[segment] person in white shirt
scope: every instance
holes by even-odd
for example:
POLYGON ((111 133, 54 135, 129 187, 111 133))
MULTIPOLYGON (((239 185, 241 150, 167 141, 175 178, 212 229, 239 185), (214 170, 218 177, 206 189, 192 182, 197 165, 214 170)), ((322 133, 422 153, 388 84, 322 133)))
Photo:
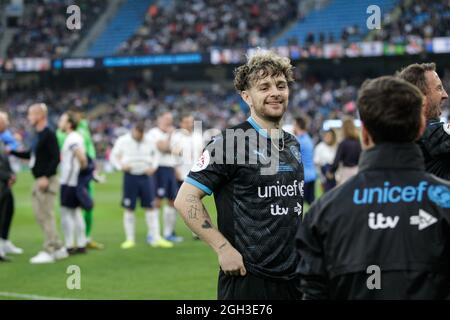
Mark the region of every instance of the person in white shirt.
POLYGON ((155 141, 157 149, 156 150, 159 166, 155 173, 156 195, 155 207, 160 209, 162 199, 168 199, 167 204, 163 209, 163 215, 164 227, 163 234, 165 239, 174 242, 184 241, 182 237, 178 237, 175 233, 175 228, 177 215, 174 203, 178 190, 178 186, 176 178, 175 169, 177 162, 176 157, 173 153, 172 135, 175 129, 173 126, 173 116, 169 111, 163 111, 157 118, 157 127, 148 131, 147 136, 153 141, 155 141))
MULTIPOLYGON (((203 147, 203 138, 201 134, 194 132, 194 117, 189 113, 183 113, 180 117, 179 129, 175 131, 172 137, 172 153, 177 157, 176 176, 178 187, 180 187, 184 181, 193 166, 202 153, 203 147)), ((192 237, 196 240, 200 239, 194 232, 192 237)))
POLYGON ((326 174, 330 167, 333 163, 335 158, 337 147, 337 143, 336 134, 334 130, 330 129, 330 130, 324 132, 323 136, 323 140, 316 146, 314 153, 314 162, 320 174, 320 178, 323 192, 326 192, 336 186, 336 182, 335 178, 326 174))
POLYGON ((189 113, 183 113, 180 117, 179 129, 175 131, 172 137, 172 153, 176 156, 177 164, 175 168, 177 181, 179 186, 181 185, 195 163, 202 153, 203 145, 203 139, 202 135, 194 132, 194 117, 189 113))
POLYGON ((154 143, 148 136, 144 135, 145 126, 143 122, 137 122, 132 129, 131 133, 128 133, 118 138, 111 152, 110 161, 116 169, 124 172, 122 205, 125 209, 123 221, 126 239, 121 246, 124 249, 129 249, 135 247, 135 217, 134 212, 136 205, 137 199, 140 198, 141 205, 144 209, 148 228, 147 241, 152 247, 172 248, 173 244, 161 237, 158 210, 154 207, 155 189, 153 178, 152 176, 158 166, 156 156, 156 152, 154 143))
POLYGON ((61 172, 60 181, 61 187, 60 191, 61 219, 62 227, 64 234, 66 248, 69 254, 81 253, 85 253, 87 241, 85 233, 85 223, 81 212, 79 195, 77 193, 78 176, 81 170, 87 167, 88 163, 83 138, 76 130, 78 125, 78 121, 76 115, 69 110, 61 116, 59 122, 59 128, 68 135, 67 136, 61 149, 61 172))

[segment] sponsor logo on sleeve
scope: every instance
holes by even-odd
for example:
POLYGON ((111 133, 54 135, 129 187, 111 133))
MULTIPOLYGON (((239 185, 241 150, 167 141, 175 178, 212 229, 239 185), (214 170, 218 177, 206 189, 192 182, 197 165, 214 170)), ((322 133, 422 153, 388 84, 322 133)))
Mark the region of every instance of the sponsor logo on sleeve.
POLYGON ((444 131, 448 134, 450 135, 450 124, 446 123, 444 123, 443 126, 444 131))
POLYGON ((203 170, 209 165, 210 161, 210 155, 208 150, 204 150, 203 154, 200 157, 196 163, 191 170, 193 172, 198 172, 203 170))

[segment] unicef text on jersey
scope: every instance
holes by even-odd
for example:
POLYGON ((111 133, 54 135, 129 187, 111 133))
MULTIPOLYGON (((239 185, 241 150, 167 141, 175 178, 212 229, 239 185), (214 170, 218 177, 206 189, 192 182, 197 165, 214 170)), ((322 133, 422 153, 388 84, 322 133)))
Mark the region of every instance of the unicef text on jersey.
POLYGON ((382 187, 373 187, 369 188, 355 189, 353 195, 353 203, 357 205, 371 204, 375 203, 379 204, 390 203, 396 203, 403 202, 407 203, 423 201, 424 197, 429 197, 427 198, 439 206, 445 208, 450 208, 450 189, 443 185, 428 185, 428 182, 422 181, 415 186, 391 186, 389 181, 385 181, 382 187))

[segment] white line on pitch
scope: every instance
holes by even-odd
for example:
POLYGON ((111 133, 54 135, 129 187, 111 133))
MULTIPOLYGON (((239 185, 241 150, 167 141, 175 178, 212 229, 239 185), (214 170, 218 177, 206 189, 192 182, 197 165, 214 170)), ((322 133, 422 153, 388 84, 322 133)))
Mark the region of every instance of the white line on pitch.
POLYGON ((0 296, 14 298, 32 300, 75 300, 73 299, 64 298, 56 297, 50 297, 37 295, 29 294, 25 294, 10 292, 0 292, 0 296))

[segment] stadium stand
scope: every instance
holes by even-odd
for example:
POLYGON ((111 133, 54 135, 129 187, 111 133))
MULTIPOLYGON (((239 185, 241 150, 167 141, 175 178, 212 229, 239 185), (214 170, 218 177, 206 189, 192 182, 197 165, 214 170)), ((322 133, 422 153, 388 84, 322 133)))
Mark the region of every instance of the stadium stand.
POLYGON ((434 37, 441 37, 450 36, 450 1, 426 1, 422 0, 416 1, 412 1, 402 0, 398 7, 399 11, 398 15, 398 19, 393 19, 385 24, 381 30, 376 30, 373 35, 374 40, 388 41, 392 43, 404 43, 408 37, 418 37, 424 39, 428 39, 434 37))
POLYGON ((112 55, 120 45, 124 41, 130 37, 138 28, 139 26, 143 24, 147 8, 152 4, 153 0, 127 0, 122 5, 118 11, 117 15, 112 20, 103 32, 87 51, 87 55, 92 56, 99 56, 112 55))
POLYGON ((298 1, 284 0, 274 2, 268 0, 260 1, 242 0, 224 3, 218 0, 189 0, 185 1, 176 1, 171 5, 160 6, 155 4, 149 7, 144 23, 131 38, 121 44, 118 50, 118 54, 143 54, 169 52, 193 52, 197 51, 204 52, 213 47, 235 47, 264 46, 268 44, 268 39, 285 26, 290 21, 297 17, 298 1))
POLYGON ((106 5, 106 1, 86 0, 76 1, 82 13, 81 19, 82 27, 80 31, 71 31, 64 27, 66 24, 67 15, 66 10, 68 6, 67 1, 49 0, 39 0, 37 1, 25 1, 25 11, 19 26, 11 43, 7 50, 7 55, 9 58, 18 57, 45 57, 50 58, 63 57, 69 55, 71 51, 79 42, 95 21, 106 5))
MULTIPOLYGON (((361 41, 368 30, 366 26, 367 15, 366 11, 369 6, 373 4, 373 1, 369 0, 352 1, 348 0, 333 0, 327 5, 320 9, 312 11, 311 13, 293 25, 274 41, 275 46, 280 46, 290 44, 298 44, 326 42, 338 42, 342 40, 349 41, 361 41), (341 31, 349 29, 353 29, 351 33, 343 39, 342 35, 346 33, 341 31)), ((382 14, 390 12, 394 8, 397 1, 391 0, 376 1, 381 10, 382 14)))

